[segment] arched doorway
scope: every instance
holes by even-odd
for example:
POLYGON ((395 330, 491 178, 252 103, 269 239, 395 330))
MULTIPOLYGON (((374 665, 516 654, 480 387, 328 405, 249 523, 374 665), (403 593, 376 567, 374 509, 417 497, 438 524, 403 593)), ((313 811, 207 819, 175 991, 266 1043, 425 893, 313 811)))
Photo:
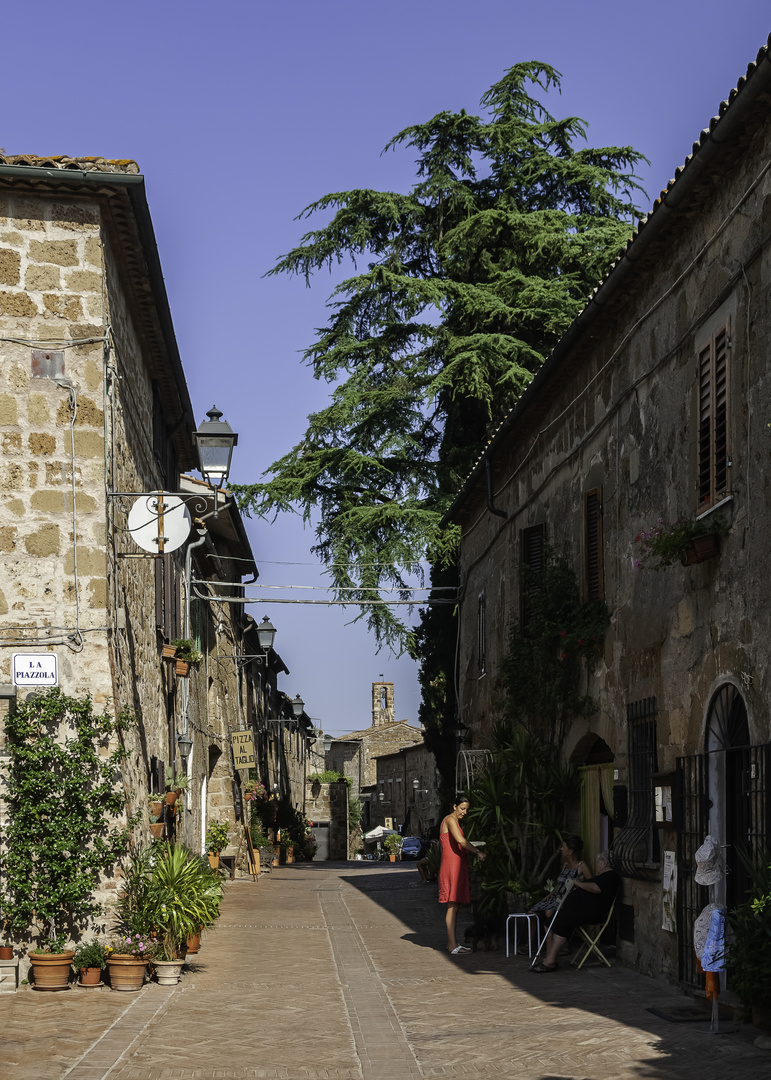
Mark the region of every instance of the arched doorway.
POLYGON ((707 789, 709 801, 709 832, 723 845, 726 873, 716 888, 718 902, 730 908, 744 901, 749 883, 741 855, 750 854, 752 827, 750 737, 747 709, 742 694, 733 682, 725 682, 713 695, 707 715, 705 742, 707 758, 707 789))
POLYGON ((611 749, 603 739, 593 732, 588 732, 579 742, 571 755, 571 761, 578 766, 581 782, 580 831, 584 844, 584 859, 591 868, 597 853, 608 848, 611 840, 613 812, 614 756, 611 749))

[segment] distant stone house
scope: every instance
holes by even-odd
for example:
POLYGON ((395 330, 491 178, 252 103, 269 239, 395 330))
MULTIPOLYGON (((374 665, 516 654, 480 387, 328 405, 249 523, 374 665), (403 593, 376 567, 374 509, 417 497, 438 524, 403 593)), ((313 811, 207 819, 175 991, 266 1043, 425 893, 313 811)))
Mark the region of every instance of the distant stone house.
POLYGON ((385 824, 387 818, 405 835, 422 836, 439 823, 440 810, 438 803, 439 776, 434 755, 422 742, 403 748, 394 753, 379 755, 375 758, 376 770, 376 782, 369 791, 370 795, 368 824, 372 827, 385 824))
MULTIPOLYGON (((524 614, 520 572, 526 565, 537 579, 547 547, 569 559, 586 598, 605 600, 611 616, 600 661, 584 685, 599 707, 594 715, 572 721, 561 751, 582 770, 585 835, 594 849, 610 840, 625 883, 619 913, 619 954, 623 961, 694 987, 699 984, 692 945, 693 918, 710 899, 730 905, 741 900, 745 881, 738 852, 771 844, 771 583, 766 564, 771 512, 767 473, 771 406, 771 244, 771 125, 767 108, 771 86, 771 55, 765 47, 707 127, 582 312, 487 446, 446 517, 461 526, 460 709, 476 750, 489 747, 508 628, 524 614), (668 524, 683 519, 724 524, 718 554, 656 573, 642 562, 638 536, 661 520, 668 524), (694 881, 694 852, 708 832, 720 839, 729 873, 711 891, 694 881), (677 932, 662 929, 662 862, 664 851, 677 853, 677 932)), ((577 803, 572 825, 582 821, 577 803)))
POLYGON ((61 689, 73 697, 91 694, 97 706, 133 712, 139 723, 126 736, 129 754, 124 773, 128 816, 138 812, 137 839, 149 840, 146 794, 165 785, 165 768, 189 772, 190 788, 174 827, 175 834, 202 851, 207 823, 214 817, 232 824, 233 851, 239 841, 241 773, 233 767, 229 733, 248 726, 242 657, 247 623, 240 580, 257 571, 240 517, 229 499, 181 472, 198 467, 192 437, 196 423, 177 347, 142 179, 135 162, 61 158, 0 157, 0 666, 0 714, 14 707, 13 653, 56 655, 61 689), (174 552, 147 554, 134 542, 126 514, 138 495, 160 491, 179 492, 205 524, 174 552), (183 636, 193 638, 204 656, 185 679, 161 655, 162 644, 183 636), (186 761, 179 752, 180 734, 193 744, 186 761))
POLYGON ((405 720, 397 722, 395 718, 393 683, 378 681, 372 683, 372 724, 368 728, 352 732, 333 740, 326 754, 327 769, 338 771, 351 780, 351 791, 354 796, 375 784, 377 776, 376 759, 381 755, 395 752, 405 746, 423 742, 422 730, 410 724, 405 720))

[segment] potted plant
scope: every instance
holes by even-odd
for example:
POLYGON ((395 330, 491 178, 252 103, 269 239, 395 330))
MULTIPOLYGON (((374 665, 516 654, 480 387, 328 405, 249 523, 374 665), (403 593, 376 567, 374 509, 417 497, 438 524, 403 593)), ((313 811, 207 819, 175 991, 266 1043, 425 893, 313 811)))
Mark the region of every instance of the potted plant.
POLYGON ((209 857, 209 862, 212 869, 217 869, 219 865, 219 858, 221 851, 225 849, 229 841, 229 830, 228 826, 216 821, 211 821, 207 828, 205 847, 209 857))
POLYGON ((175 660, 177 653, 177 647, 172 643, 164 643, 162 646, 162 660, 172 661, 175 660))
POLYGON ((168 846, 154 862, 145 908, 145 916, 155 927, 158 945, 157 953, 153 962, 158 982, 162 985, 174 985, 179 981, 188 938, 201 933, 202 929, 212 924, 218 915, 222 891, 220 882, 201 859, 182 844, 168 846))
POLYGON ((105 957, 110 977, 110 985, 113 990, 124 992, 133 992, 142 988, 149 960, 154 956, 157 947, 149 934, 141 932, 116 936, 107 948, 105 957))
POLYGON ((176 647, 176 674, 185 677, 189 674, 189 668, 191 664, 196 664, 203 658, 203 654, 195 648, 193 641, 189 639, 176 639, 170 643, 176 647))
POLYGON ((80 986, 97 986, 101 984, 101 972, 106 968, 106 947, 95 938, 92 942, 79 945, 75 952, 72 962, 72 966, 76 972, 80 972, 80 986))
POLYGON ((160 794, 156 793, 152 793, 148 795, 148 806, 151 819, 154 817, 159 820, 161 818, 163 805, 166 800, 166 792, 160 794))
POLYGON ((282 838, 280 842, 280 847, 283 854, 283 861, 287 864, 294 864, 294 858, 295 842, 287 832, 282 838))
POLYGON ((401 851, 401 837, 397 834, 389 834, 384 841, 384 848, 389 853, 389 862, 396 862, 397 858, 401 851))
POLYGON ((189 789, 189 778, 187 774, 183 772, 179 772, 175 773, 171 767, 167 767, 166 772, 166 791, 164 798, 167 804, 174 805, 178 797, 189 789))
POLYGON ((64 948, 65 938, 62 933, 49 939, 47 949, 41 948, 29 952, 29 958, 31 963, 35 988, 41 990, 59 990, 68 988, 70 967, 74 954, 74 950, 64 948))
POLYGON ((244 797, 247 802, 264 801, 268 799, 268 793, 264 785, 258 780, 250 780, 244 785, 243 790, 244 797))
POLYGON ((685 566, 702 562, 719 554, 719 537, 725 533, 725 526, 720 518, 700 519, 681 518, 672 524, 668 524, 660 516, 650 529, 639 532, 634 541, 640 544, 642 558, 633 560, 636 568, 641 567, 651 556, 659 559, 654 569, 661 570, 679 562, 685 566))
POLYGON ((732 935, 728 934, 727 958, 728 988, 739 997, 747 1014, 751 1014, 753 1023, 765 1031, 771 1031, 771 852, 751 862, 745 861, 751 883, 747 900, 728 914, 728 921, 732 935))

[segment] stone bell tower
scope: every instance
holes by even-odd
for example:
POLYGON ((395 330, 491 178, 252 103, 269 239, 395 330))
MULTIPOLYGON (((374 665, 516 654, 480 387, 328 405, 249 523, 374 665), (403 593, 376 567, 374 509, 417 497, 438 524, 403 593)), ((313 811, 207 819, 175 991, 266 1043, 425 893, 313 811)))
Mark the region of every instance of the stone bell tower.
POLYGON ((372 726, 377 727, 387 725, 395 722, 394 692, 394 684, 390 682, 376 681, 372 683, 372 726))

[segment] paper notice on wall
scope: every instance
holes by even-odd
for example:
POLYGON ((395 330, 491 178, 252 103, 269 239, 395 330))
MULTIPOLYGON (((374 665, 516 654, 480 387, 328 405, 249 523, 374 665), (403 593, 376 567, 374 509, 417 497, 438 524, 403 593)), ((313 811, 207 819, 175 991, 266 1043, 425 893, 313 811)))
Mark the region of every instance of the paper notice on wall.
POLYGON ((676 915, 677 881, 677 868, 675 852, 671 851, 664 851, 664 859, 662 889, 662 929, 672 933, 677 933, 676 915))

